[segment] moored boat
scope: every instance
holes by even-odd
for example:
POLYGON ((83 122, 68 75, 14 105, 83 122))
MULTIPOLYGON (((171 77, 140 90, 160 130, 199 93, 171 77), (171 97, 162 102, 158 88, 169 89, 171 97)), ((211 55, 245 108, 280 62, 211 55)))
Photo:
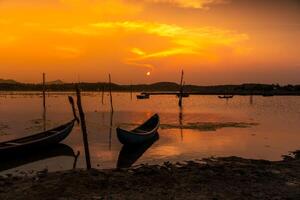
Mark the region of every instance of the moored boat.
POLYGON ((181 94, 180 93, 176 94, 177 97, 181 97, 179 96, 184 97, 189 97, 189 93, 183 93, 181 94))
POLYGON ((120 142, 125 145, 135 145, 142 144, 150 140, 155 137, 155 133, 156 135, 160 124, 160 122, 158 114, 155 114, 149 119, 141 125, 134 129, 130 131, 122 129, 118 127, 116 131, 117 131, 117 136, 120 142))
POLYGON ((58 143, 65 139, 70 133, 72 130, 74 126, 74 124, 76 120, 74 119, 67 123, 58 127, 40 133, 25 137, 8 141, 2 142, 0 144, 0 155, 15 154, 22 153, 25 151, 31 151, 35 150, 39 148, 46 148, 50 146, 58 143))
POLYGON ((149 99, 150 97, 150 95, 148 94, 143 94, 135 96, 138 98, 136 99, 149 99))
POLYGON ((233 95, 225 95, 221 96, 218 96, 218 98, 222 99, 226 99, 233 98, 235 96, 233 95))

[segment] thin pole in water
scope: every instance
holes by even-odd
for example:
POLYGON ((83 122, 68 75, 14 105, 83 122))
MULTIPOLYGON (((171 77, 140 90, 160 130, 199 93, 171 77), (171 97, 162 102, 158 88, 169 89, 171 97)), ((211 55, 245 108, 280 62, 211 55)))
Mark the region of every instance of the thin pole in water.
POLYGON ((180 86, 179 101, 178 103, 179 107, 182 107, 182 97, 183 93, 182 95, 183 91, 183 80, 184 72, 182 69, 181 77, 180 86))
POLYGON ((113 121, 113 112, 111 112, 110 115, 110 122, 109 137, 109 150, 111 150, 112 139, 112 135, 113 121))
POLYGON ((42 80, 43 88, 43 92, 42 90, 43 96, 43 128, 45 132, 46 128, 46 76, 44 72, 42 75, 43 82, 42 80))
POLYGON ((133 98, 133 87, 131 83, 130 87, 130 91, 131 101, 133 98))
POLYGON ((87 130, 86 126, 85 117, 82 106, 81 99, 81 95, 80 90, 78 85, 76 83, 76 89, 77 101, 77 105, 79 113, 81 123, 81 128, 83 136, 84 147, 85 151, 86 163, 86 167, 88 170, 91 169, 91 163, 90 159, 89 146, 87 134, 87 130))
POLYGON ((253 105, 253 95, 251 93, 250 98, 250 105, 253 105))
POLYGON ((45 84, 46 80, 45 81, 46 77, 44 76, 46 76, 44 72, 43 75, 43 106, 45 109, 46 105, 45 92, 46 88, 45 84))
POLYGON ((181 107, 179 107, 179 121, 180 131, 181 137, 181 141, 183 141, 183 108, 181 107))
POLYGON ((102 101, 101 99, 102 105, 104 105, 104 95, 105 89, 105 85, 103 83, 102 92, 102 101))
POLYGON ((79 123, 79 119, 76 113, 76 111, 74 101, 72 97, 70 96, 68 96, 69 104, 70 102, 71 106, 74 118, 77 122, 78 123, 79 123))
POLYGON ((113 106, 112 93, 112 85, 111 80, 111 76, 109 73, 109 86, 110 98, 111 112, 114 112, 113 106))

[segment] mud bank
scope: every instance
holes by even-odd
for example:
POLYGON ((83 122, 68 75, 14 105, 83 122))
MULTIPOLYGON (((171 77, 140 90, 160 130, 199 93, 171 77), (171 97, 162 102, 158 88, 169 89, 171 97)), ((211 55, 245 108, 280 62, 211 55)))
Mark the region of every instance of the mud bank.
POLYGON ((288 156, 284 156, 282 161, 255 160, 236 157, 214 158, 210 158, 173 164, 166 161, 163 165, 143 165, 137 166, 127 169, 119 169, 99 170, 93 169, 88 171, 82 170, 77 170, 49 173, 46 171, 40 172, 34 176, 8 176, 0 178, 0 199, 82 199, 141 199, 145 200, 150 199, 202 199, 300 199, 300 150, 288 156))

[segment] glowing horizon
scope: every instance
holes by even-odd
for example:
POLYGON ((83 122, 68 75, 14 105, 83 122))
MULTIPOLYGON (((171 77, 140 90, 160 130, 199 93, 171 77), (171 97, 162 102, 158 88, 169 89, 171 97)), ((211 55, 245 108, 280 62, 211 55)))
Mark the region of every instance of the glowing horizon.
POLYGON ((268 0, 250 3, 245 0, 156 0, 107 0, 103 1, 91 0, 59 0, 47 1, 29 0, 25 2, 20 0, 1 0, 0 5, 0 78, 7 79, 12 79, 23 82, 40 82, 40 74, 46 72, 48 80, 62 80, 66 82, 74 82, 80 77, 81 81, 92 82, 106 81, 108 72, 112 74, 113 82, 124 83, 136 83, 166 81, 178 81, 181 69, 185 70, 185 76, 187 83, 196 84, 220 84, 254 82, 267 83, 300 83, 300 61, 299 52, 300 40, 299 36, 300 30, 300 3, 295 0, 279 0, 273 3, 268 0))

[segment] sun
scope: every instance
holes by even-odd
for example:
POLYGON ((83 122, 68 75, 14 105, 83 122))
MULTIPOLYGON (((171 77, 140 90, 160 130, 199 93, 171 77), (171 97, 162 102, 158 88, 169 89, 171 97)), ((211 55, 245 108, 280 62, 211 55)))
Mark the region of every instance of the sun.
POLYGON ((151 72, 149 71, 145 74, 148 76, 152 75, 151 74, 151 72))

